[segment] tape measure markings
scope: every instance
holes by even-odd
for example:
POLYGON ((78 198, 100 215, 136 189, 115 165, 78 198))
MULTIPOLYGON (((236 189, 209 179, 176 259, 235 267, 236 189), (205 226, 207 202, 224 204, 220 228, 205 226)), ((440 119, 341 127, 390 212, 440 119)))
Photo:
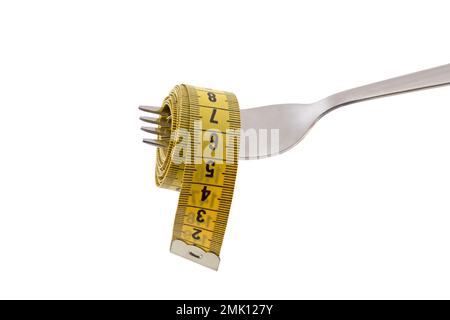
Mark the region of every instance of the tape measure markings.
POLYGON ((229 92, 194 87, 186 85, 181 85, 175 87, 164 101, 162 108, 167 108, 172 117, 171 130, 174 135, 170 140, 166 148, 158 148, 157 157, 156 180, 158 186, 181 191, 174 223, 171 251, 182 256, 216 270, 219 263, 219 256, 229 214, 237 170, 237 162, 239 153, 240 123, 239 107, 236 97, 229 92), (173 158, 176 154, 176 144, 183 140, 182 134, 177 131, 183 129, 194 137, 190 141, 190 154, 186 156, 190 162, 179 164, 173 163, 173 158), (196 155, 197 146, 202 152, 209 150, 210 154, 196 155), (201 123, 201 128, 197 128, 195 120, 201 123))

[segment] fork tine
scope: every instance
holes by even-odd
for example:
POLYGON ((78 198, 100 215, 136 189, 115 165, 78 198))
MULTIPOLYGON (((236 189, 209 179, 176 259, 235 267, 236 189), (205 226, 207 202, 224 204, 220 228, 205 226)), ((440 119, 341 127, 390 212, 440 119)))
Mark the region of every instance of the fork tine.
POLYGON ((143 141, 145 143, 149 144, 153 146, 160 147, 167 147, 168 145, 167 141, 164 141, 152 139, 148 139, 144 138, 143 141))
POLYGON ((164 120, 162 120, 158 118, 147 117, 141 116, 140 119, 141 120, 148 123, 160 125, 161 127, 165 127, 166 128, 170 127, 170 123, 168 121, 164 120))
POLYGON ((161 114, 161 112, 160 107, 150 106, 139 106, 139 109, 145 112, 156 114, 161 114))
POLYGON ((159 124, 159 119, 155 118, 141 116, 139 119, 145 122, 153 124, 159 124))
POLYGON ((143 131, 153 134, 160 135, 164 137, 169 136, 168 132, 162 128, 158 128, 142 126, 141 129, 143 131))

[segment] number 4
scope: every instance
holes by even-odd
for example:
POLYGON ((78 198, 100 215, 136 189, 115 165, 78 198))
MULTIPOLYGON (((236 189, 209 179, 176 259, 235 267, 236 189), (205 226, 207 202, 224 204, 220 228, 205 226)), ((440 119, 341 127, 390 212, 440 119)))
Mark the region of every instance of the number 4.
POLYGON ((209 190, 208 191, 207 186, 204 186, 202 190, 201 190, 202 192, 201 201, 205 201, 209 196, 211 194, 211 190, 209 190))

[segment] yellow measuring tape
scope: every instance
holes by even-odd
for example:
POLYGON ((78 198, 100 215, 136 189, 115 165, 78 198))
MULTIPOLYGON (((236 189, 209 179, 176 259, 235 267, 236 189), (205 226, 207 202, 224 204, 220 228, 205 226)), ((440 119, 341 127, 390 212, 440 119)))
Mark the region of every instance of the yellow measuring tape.
POLYGON ((240 115, 238 103, 235 95, 229 92, 195 87, 183 84, 175 87, 162 104, 161 115, 170 120, 170 137, 159 136, 162 146, 157 148, 156 182, 157 186, 180 191, 180 195, 174 225, 171 252, 216 270, 219 264, 219 258, 233 195, 239 152, 240 124, 240 115))

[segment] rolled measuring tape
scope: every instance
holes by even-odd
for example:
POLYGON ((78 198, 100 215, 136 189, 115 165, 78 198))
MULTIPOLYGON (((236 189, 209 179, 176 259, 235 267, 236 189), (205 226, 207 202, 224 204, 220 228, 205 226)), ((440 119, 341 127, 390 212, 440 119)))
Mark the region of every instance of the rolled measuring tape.
POLYGON ((165 99, 159 111, 156 170, 155 174, 157 186, 181 192, 175 217, 171 247, 171 252, 210 268, 217 270, 220 260, 219 256, 224 236, 231 205, 238 165, 240 130, 240 113, 237 98, 233 93, 196 87, 183 84, 175 87, 165 99))

